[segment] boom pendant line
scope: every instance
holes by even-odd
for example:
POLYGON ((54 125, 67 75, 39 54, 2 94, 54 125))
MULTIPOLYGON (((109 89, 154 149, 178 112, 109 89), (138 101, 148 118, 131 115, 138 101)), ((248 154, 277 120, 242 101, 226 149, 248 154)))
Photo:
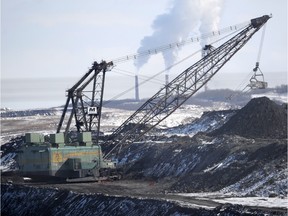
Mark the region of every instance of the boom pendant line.
POLYGON ((168 84, 157 92, 154 96, 149 99, 117 129, 113 133, 105 144, 111 149, 105 156, 105 159, 117 149, 120 149, 122 144, 126 144, 128 140, 131 142, 138 140, 147 132, 156 126, 170 115, 187 100, 193 95, 213 77, 224 65, 228 61, 247 43, 250 39, 271 17, 267 15, 258 18, 252 19, 249 25, 244 29, 219 47, 213 50, 206 56, 184 71, 168 84), (129 130, 124 130, 129 126, 129 130))

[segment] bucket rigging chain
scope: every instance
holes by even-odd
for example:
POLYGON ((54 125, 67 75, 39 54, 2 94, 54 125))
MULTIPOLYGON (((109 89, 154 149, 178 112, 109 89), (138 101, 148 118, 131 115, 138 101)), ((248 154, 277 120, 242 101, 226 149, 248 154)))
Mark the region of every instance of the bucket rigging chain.
POLYGON ((260 62, 264 40, 266 29, 266 23, 263 28, 261 37, 259 49, 256 63, 255 67, 253 70, 253 75, 250 79, 250 84, 247 85, 247 87, 249 87, 252 89, 264 89, 268 87, 268 83, 264 81, 264 75, 261 70, 259 66, 260 62))
MULTIPOLYGON (((267 24, 266 22, 263 26, 263 28, 260 43, 257 58, 255 66, 252 71, 252 75, 249 80, 249 84, 247 84, 243 89, 239 91, 243 84, 242 82, 236 90, 240 92, 238 92, 234 93, 228 96, 227 99, 230 100, 234 97, 245 94, 252 90, 253 89, 265 89, 268 87, 268 83, 266 81, 265 83, 264 75, 259 66, 260 64, 260 60, 262 52, 264 40, 266 29, 267 24)), ((244 82, 246 82, 246 78, 244 82)), ((272 17, 272 15, 269 16, 272 17)))

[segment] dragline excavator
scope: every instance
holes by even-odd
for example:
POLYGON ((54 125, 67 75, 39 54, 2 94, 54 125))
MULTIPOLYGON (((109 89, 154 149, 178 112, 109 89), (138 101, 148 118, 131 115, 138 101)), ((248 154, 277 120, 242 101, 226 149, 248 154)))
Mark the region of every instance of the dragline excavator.
POLYGON ((45 175, 66 178, 75 178, 92 177, 97 180, 102 177, 113 176, 118 178, 114 163, 107 158, 113 158, 120 150, 123 145, 139 140, 145 134, 169 116, 209 81, 252 37, 271 17, 265 14, 264 16, 253 19, 245 26, 237 29, 238 33, 225 42, 217 48, 210 45, 205 46, 206 55, 200 60, 185 70, 148 100, 103 142, 99 146, 101 112, 102 112, 103 95, 106 72, 110 70, 114 65, 124 61, 139 58, 146 55, 151 55, 157 51, 161 51, 191 42, 192 40, 182 42, 182 44, 171 44, 155 49, 150 50, 110 61, 94 62, 92 66, 84 76, 71 88, 67 92, 67 98, 60 121, 57 128, 56 134, 51 134, 48 142, 40 135, 31 133, 26 135, 26 144, 19 152, 19 170, 24 174, 29 175, 45 175), (76 132, 71 129, 75 123, 76 132), (101 146, 105 151, 105 155, 102 153, 101 146))

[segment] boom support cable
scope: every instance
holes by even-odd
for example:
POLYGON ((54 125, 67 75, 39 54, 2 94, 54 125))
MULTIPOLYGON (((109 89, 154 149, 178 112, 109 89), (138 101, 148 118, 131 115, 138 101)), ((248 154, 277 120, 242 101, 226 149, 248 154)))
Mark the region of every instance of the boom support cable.
POLYGON ((191 43, 198 42, 204 39, 205 39, 217 36, 233 31, 237 31, 238 29, 242 29, 247 26, 250 22, 246 22, 227 27, 224 28, 216 31, 213 31, 209 33, 205 33, 201 35, 198 37, 191 37, 184 40, 178 41, 180 42, 175 42, 157 47, 156 48, 152 48, 147 50, 124 56, 111 60, 114 64, 115 65, 126 62, 126 61, 135 60, 142 57, 148 56, 155 55, 161 52, 164 52, 171 49, 178 49, 182 47, 191 43))
POLYGON ((112 147, 110 151, 103 157, 106 158, 120 146, 120 149, 123 144, 132 142, 138 140, 146 133, 156 126, 170 115, 200 89, 251 39, 251 37, 271 18, 267 15, 250 20, 252 22, 239 33, 217 48, 212 50, 209 54, 184 71, 148 100, 118 128, 113 133, 110 137, 110 139, 103 144, 112 147), (127 126, 132 124, 134 126, 128 130, 125 130, 127 126))
MULTIPOLYGON (((139 83, 139 87, 144 84, 154 79, 158 76, 162 74, 185 61, 196 55, 198 53, 202 51, 202 49, 200 49, 184 58, 183 59, 168 67, 163 70, 160 71, 154 75, 139 83)), ((103 103, 103 105, 106 105, 115 100, 130 92, 135 89, 135 86, 132 87, 126 90, 111 98, 103 103)), ((238 28, 235 27, 236 30, 235 31, 228 34, 211 43, 212 44, 218 43, 219 42, 231 36, 232 35, 237 33, 244 29, 247 26, 241 26, 241 28, 238 24, 238 28)), ((118 67, 114 68, 112 69, 114 70, 118 67)))
MULTIPOLYGON (((139 87, 140 86, 148 82, 156 77, 161 74, 168 70, 169 70, 175 66, 178 65, 188 59, 200 52, 202 50, 199 50, 197 51, 174 64, 163 70, 162 70, 154 75, 145 80, 143 80, 143 81, 139 83, 139 87)), ((105 105, 116 99, 117 99, 127 93, 133 90, 134 90, 135 87, 134 86, 121 93, 110 99, 103 104, 105 105)))

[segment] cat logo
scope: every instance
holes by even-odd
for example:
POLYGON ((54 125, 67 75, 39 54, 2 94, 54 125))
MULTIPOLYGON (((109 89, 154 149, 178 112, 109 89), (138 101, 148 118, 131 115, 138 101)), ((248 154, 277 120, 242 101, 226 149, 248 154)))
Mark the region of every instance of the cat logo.
POLYGON ((91 115, 97 115, 98 111, 98 107, 88 107, 88 114, 91 115))

